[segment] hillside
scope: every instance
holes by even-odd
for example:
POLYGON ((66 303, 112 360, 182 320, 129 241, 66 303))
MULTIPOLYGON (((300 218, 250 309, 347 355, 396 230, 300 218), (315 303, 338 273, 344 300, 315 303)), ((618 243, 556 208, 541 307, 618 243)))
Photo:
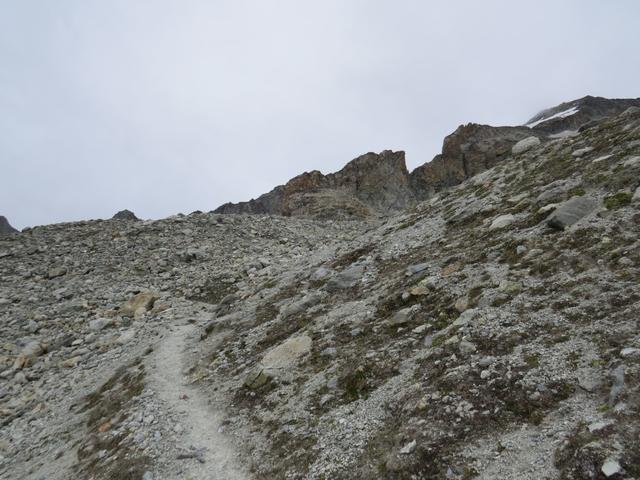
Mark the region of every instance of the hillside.
POLYGON ((640 287, 640 110, 635 99, 593 109, 590 96, 533 116, 534 127, 461 126, 445 140, 440 156, 409 173, 402 152, 368 153, 334 174, 306 173, 252 202, 223 206, 215 213, 197 213, 153 221, 136 221, 134 216, 38 227, 0 237, 0 477, 27 479, 282 479, 640 479, 640 287))

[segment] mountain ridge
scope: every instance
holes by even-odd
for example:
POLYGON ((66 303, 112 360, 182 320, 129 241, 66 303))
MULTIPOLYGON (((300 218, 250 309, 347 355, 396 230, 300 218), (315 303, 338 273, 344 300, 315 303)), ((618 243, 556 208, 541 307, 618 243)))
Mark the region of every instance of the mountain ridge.
POLYGON ((385 150, 378 154, 370 152, 351 160, 342 170, 324 175, 317 170, 305 172, 266 193, 248 201, 235 203, 228 202, 215 209, 213 213, 234 214, 274 214, 286 216, 304 215, 326 218, 337 216, 343 218, 382 215, 405 208, 425 199, 446 188, 456 185, 502 161, 518 141, 534 135, 545 142, 555 135, 566 135, 633 107, 640 107, 640 99, 608 99, 601 97, 586 96, 540 111, 523 126, 494 126, 471 123, 461 125, 443 140, 442 151, 431 160, 411 171, 407 170, 403 151, 394 152, 385 150), (358 186, 365 183, 370 193, 365 194, 358 186), (386 178, 380 176, 379 167, 388 174, 386 178), (370 191, 378 189, 380 196, 370 191), (404 179, 408 176, 408 184, 404 179))

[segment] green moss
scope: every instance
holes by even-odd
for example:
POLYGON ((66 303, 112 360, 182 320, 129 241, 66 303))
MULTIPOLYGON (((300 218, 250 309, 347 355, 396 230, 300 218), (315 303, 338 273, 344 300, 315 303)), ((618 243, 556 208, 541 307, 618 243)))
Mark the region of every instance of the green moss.
POLYGON ((567 198, 570 198, 576 196, 584 196, 586 193, 585 189, 580 186, 579 187, 575 187, 567 192, 567 198))
POLYGON ((525 363, 530 367, 528 368, 537 368, 539 365, 539 357, 541 356, 537 353, 533 353, 533 354, 526 355, 524 358, 525 363))
POLYGON ((632 194, 630 192, 620 191, 613 195, 606 196, 603 200, 604 205, 607 209, 612 210, 620 208, 627 205, 631 203, 632 198, 632 194))

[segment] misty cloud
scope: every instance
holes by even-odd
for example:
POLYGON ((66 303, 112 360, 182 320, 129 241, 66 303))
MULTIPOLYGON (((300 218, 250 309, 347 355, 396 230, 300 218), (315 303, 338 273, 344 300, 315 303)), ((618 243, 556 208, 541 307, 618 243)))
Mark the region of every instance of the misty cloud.
POLYGON ((15 227, 90 218, 105 218, 126 207, 143 218, 157 218, 180 212, 212 209, 227 201, 248 200, 306 170, 335 171, 362 152, 405 149, 410 169, 438 154, 444 137, 462 123, 521 124, 540 109, 589 94, 611 97, 637 97, 640 66, 638 59, 640 5, 636 1, 600 2, 591 0, 558 2, 456 1, 451 2, 335 0, 317 2, 283 1, 73 0, 0 0, 0 152, 1 172, 0 211, 15 227))

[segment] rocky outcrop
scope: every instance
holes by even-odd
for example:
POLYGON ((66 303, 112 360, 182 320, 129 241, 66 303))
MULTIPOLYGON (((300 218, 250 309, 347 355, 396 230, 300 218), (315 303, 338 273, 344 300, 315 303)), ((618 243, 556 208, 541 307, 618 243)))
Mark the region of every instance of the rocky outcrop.
POLYGON ((131 211, 126 209, 118 212, 112 217, 112 219, 119 220, 136 221, 140 219, 131 211))
POLYGON ((235 204, 228 203, 216 209, 215 213, 275 214, 288 216, 307 215, 319 218, 335 218, 364 217, 377 214, 386 214, 408 207, 440 190, 460 183, 470 177, 490 168, 510 154, 511 147, 518 141, 531 135, 531 130, 524 127, 493 127, 486 125, 466 124, 444 139, 442 153, 426 164, 409 173, 406 167, 404 152, 384 151, 380 154, 368 153, 353 160, 338 172, 326 175, 318 171, 306 172, 254 200, 235 204))
POLYGON ((436 156, 432 161, 417 168, 411 173, 411 180, 412 188, 417 198, 424 199, 441 189, 455 185, 493 166, 510 155, 512 146, 520 140, 531 136, 531 130, 525 127, 495 127, 471 123, 466 125, 461 125, 451 134, 444 139, 442 153, 436 156))
POLYGON ((437 192, 455 185, 496 165, 512 155, 520 155, 542 143, 548 137, 561 136, 565 133, 574 134, 580 129, 588 128, 602 120, 640 106, 640 99, 609 99, 587 96, 546 110, 536 115, 524 126, 507 126, 497 127, 472 123, 460 126, 444 140, 442 150, 434 159, 409 173, 405 165, 404 152, 384 151, 380 154, 368 153, 353 160, 338 172, 326 175, 318 171, 306 172, 256 199, 235 204, 228 203, 216 209, 215 213, 275 214, 289 216, 309 216, 317 218, 350 218, 386 214, 405 208, 428 198, 437 192))
POLYGON ((529 120, 526 125, 537 132, 547 135, 557 134, 568 131, 576 131, 584 127, 592 125, 605 118, 619 114, 630 108, 640 107, 640 98, 632 99, 609 99, 601 97, 586 96, 579 99, 564 103, 542 111, 529 120))
POLYGON ((0 216, 0 235, 11 234, 11 233, 15 233, 19 232, 15 228, 11 226, 6 217, 2 216, 0 216))
POLYGON ((287 216, 308 215, 318 218, 362 217, 378 214, 383 214, 409 206, 415 202, 415 197, 411 187, 404 152, 395 152, 386 150, 378 154, 370 152, 351 161, 340 171, 326 175, 318 171, 306 172, 254 200, 235 204, 229 203, 217 208, 214 213, 238 213, 275 214, 287 216))

